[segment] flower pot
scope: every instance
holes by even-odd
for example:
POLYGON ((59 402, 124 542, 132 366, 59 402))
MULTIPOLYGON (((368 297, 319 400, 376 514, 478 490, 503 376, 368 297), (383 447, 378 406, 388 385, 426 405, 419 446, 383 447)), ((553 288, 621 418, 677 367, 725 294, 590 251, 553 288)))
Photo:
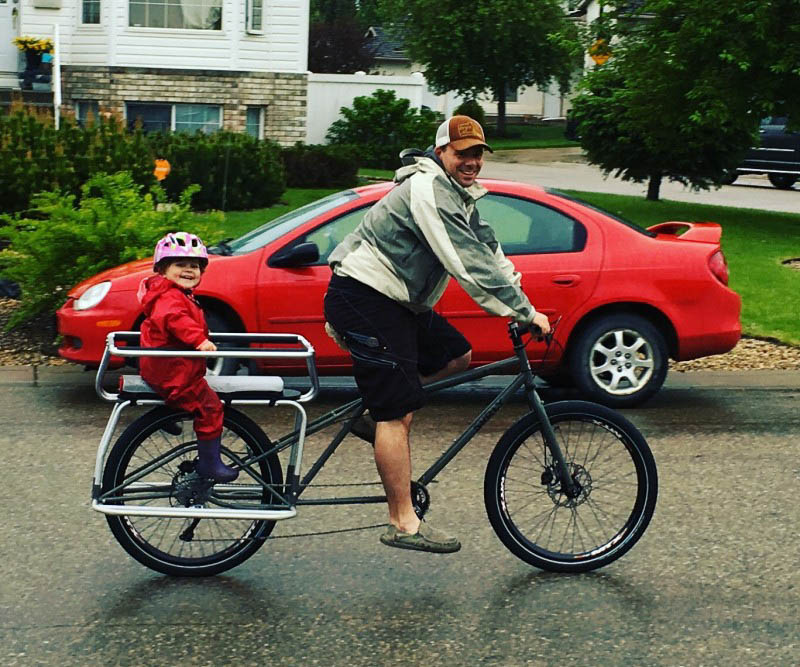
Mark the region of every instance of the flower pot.
POLYGON ((42 61, 42 52, 36 51, 28 51, 30 50, 24 52, 26 61, 26 71, 36 71, 40 69, 42 61))

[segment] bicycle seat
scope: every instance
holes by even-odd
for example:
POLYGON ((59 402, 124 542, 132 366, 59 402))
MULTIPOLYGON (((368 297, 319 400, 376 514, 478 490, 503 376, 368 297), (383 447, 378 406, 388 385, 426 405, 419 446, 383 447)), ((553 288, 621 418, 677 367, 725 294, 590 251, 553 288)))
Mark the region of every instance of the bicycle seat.
MULTIPOLYGON (((282 399, 296 400, 300 395, 299 391, 285 388, 283 378, 276 376, 206 376, 207 383, 217 394, 221 401, 228 404, 235 400, 262 400, 266 402, 270 402, 282 399)), ((138 375, 123 375, 120 379, 120 391, 118 400, 129 400, 135 402, 141 400, 158 400, 162 398, 138 375)))

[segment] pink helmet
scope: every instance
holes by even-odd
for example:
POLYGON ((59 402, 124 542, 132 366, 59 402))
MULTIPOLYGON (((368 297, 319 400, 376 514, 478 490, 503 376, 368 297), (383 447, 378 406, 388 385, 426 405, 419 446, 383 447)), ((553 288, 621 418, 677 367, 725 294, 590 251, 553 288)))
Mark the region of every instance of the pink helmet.
POLYGON ((154 271, 161 260, 169 258, 189 258, 197 260, 199 262, 201 269, 205 269, 208 263, 208 253, 206 248, 200 238, 193 234, 186 232, 174 232, 168 234, 158 241, 155 248, 154 259, 154 271))

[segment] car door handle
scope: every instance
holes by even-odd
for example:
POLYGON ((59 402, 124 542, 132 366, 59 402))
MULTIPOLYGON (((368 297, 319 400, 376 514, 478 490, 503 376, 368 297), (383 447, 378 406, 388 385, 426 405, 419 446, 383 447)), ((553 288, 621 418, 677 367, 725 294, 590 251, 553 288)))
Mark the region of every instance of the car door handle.
POLYGON ((581 282, 581 278, 579 275, 571 274, 562 274, 560 275, 556 275, 551 278, 552 283, 561 286, 573 286, 577 285, 581 282))

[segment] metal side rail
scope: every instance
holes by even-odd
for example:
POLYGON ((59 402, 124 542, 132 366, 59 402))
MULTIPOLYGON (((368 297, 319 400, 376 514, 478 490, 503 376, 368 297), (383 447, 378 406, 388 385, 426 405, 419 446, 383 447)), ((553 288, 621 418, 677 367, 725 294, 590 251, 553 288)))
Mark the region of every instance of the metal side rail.
MULTIPOLYGON (((298 435, 290 450, 289 470, 299 478, 308 416, 302 404, 315 398, 319 390, 319 381, 314 360, 314 348, 304 337, 292 334, 210 334, 209 339, 216 343, 232 343, 293 346, 289 348, 263 347, 230 347, 212 352, 143 348, 138 346, 140 332, 125 331, 109 333, 106 347, 95 381, 95 390, 102 399, 115 402, 97 449, 92 487, 92 509, 105 514, 199 519, 203 518, 265 520, 281 520, 297 516, 296 508, 286 503, 248 507, 156 506, 142 506, 103 501, 100 482, 107 453, 123 411, 131 405, 163 405, 164 401, 137 375, 122 375, 118 393, 106 391, 102 384, 112 355, 126 357, 161 356, 260 358, 305 358, 311 387, 304 393, 284 387, 283 378, 275 376, 206 376, 207 381, 225 403, 231 405, 250 405, 291 406, 295 411, 295 431, 298 435)), ((233 490, 241 492, 263 487, 218 484, 213 488, 222 495, 233 490)), ((135 489, 145 487, 154 492, 152 485, 138 485, 134 481, 125 488, 135 489)), ((214 503, 213 493, 208 502, 214 503)))

